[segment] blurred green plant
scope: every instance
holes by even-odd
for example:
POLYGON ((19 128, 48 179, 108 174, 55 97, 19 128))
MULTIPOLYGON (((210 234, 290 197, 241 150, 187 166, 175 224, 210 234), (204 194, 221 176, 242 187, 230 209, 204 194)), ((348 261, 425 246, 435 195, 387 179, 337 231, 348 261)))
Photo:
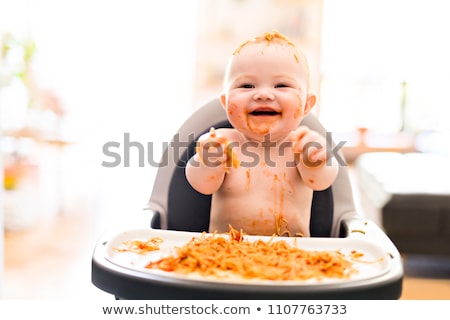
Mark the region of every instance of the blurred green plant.
MULTIPOLYGON (((36 45, 34 41, 30 39, 20 40, 11 33, 6 31, 2 36, 2 41, 1 54, 2 60, 8 62, 10 55, 15 55, 11 58, 15 59, 11 61, 19 62, 18 66, 23 70, 31 63, 34 56, 36 52, 36 45)), ((21 75, 21 72, 16 75, 21 75)))
POLYGON ((15 36, 9 32, 2 33, 0 40, 1 47, 0 54, 0 87, 8 85, 12 80, 14 78, 19 78, 27 87, 29 84, 29 74, 31 65, 36 52, 36 45, 34 41, 28 38, 22 40, 15 36))

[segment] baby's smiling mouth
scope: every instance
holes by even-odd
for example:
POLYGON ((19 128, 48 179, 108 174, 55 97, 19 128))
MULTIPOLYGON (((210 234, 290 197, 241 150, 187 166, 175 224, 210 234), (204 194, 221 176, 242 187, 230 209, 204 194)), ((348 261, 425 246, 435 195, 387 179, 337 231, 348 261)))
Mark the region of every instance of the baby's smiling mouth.
POLYGON ((249 114, 253 116, 272 116, 281 115, 281 112, 277 111, 272 108, 268 107, 260 107, 250 112, 249 114))
POLYGON ((263 136, 269 133, 282 117, 282 112, 275 107, 271 106, 261 105, 254 108, 250 109, 247 117, 247 124, 249 129, 254 133, 260 136, 263 136))

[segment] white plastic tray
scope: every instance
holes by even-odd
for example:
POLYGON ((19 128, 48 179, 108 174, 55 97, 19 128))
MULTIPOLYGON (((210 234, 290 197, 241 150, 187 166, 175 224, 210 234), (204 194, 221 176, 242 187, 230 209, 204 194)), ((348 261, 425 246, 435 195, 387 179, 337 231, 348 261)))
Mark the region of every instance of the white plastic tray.
MULTIPOLYGON (((248 285, 305 285, 322 285, 334 283, 343 283, 351 281, 360 281, 382 276, 391 269, 391 258, 382 248, 375 244, 362 239, 340 238, 275 238, 274 241, 284 240, 304 250, 325 250, 334 251, 338 250, 344 254, 348 255, 354 250, 364 254, 360 259, 353 261, 353 267, 359 271, 346 278, 332 278, 301 280, 277 281, 254 279, 246 279, 231 275, 225 278, 220 278, 212 276, 207 277, 194 273, 186 275, 154 269, 144 268, 151 261, 156 261, 165 255, 169 255, 174 247, 183 245, 194 237, 200 237, 202 233, 149 229, 131 230, 122 232, 113 237, 108 243, 106 249, 106 259, 116 265, 136 271, 171 278, 192 281, 202 281, 222 283, 230 283, 248 285), (135 240, 146 241, 153 237, 160 237, 164 241, 159 245, 160 250, 152 251, 144 254, 117 250, 124 247, 124 242, 135 240)), ((250 236, 244 236, 250 241, 257 239, 268 240, 272 237, 250 236)))

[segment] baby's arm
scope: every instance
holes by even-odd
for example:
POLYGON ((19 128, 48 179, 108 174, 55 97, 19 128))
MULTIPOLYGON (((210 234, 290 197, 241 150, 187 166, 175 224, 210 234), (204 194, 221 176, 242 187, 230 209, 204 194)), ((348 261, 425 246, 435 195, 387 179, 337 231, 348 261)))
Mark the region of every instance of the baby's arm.
POLYGON ((217 191, 222 184, 227 170, 226 166, 227 162, 227 143, 226 138, 216 135, 215 130, 211 127, 211 131, 203 135, 199 138, 196 150, 196 154, 188 161, 186 168, 186 178, 193 188, 199 192, 205 194, 211 194, 217 191))
POLYGON ((293 151, 296 155, 297 161, 298 159, 297 167, 305 184, 312 188, 314 190, 323 190, 329 187, 334 181, 338 172, 338 161, 333 157, 328 160, 326 141, 324 137, 318 133, 304 126, 300 126, 292 135, 293 151))

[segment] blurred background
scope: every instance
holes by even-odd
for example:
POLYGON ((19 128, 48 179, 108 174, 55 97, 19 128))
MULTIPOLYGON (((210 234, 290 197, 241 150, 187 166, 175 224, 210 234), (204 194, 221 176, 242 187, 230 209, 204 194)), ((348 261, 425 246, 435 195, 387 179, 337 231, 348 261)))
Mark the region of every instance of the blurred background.
MULTIPOLYGON (((2 189, 0 195, 0 296, 6 299, 69 298, 112 298, 90 284, 90 260, 96 240, 107 230, 129 226, 147 227, 149 220, 142 211, 150 195, 156 168, 148 163, 158 161, 164 146, 190 113, 220 93, 225 66, 231 53, 244 41, 266 31, 277 30, 287 35, 303 49, 311 65, 312 89, 318 96, 315 113, 336 141, 346 141, 343 151, 352 170, 355 196, 362 215, 372 218, 384 228, 383 209, 392 199, 379 194, 438 194, 443 203, 429 219, 426 199, 417 205, 415 220, 400 220, 409 228, 400 230, 398 241, 402 253, 438 258, 427 264, 427 275, 411 272, 412 281, 405 284, 404 298, 450 299, 450 252, 403 246, 404 236, 419 237, 423 225, 441 244, 450 243, 450 191, 447 185, 450 129, 449 119, 450 49, 447 44, 450 26, 444 1, 434 0, 279 0, 170 0, 157 2, 141 0, 58 1, 54 0, 0 0, 0 106, 2 189), (145 148, 147 163, 140 163, 137 149, 130 150, 129 162, 124 160, 125 145, 140 142, 145 148), (121 156, 119 164, 110 165, 114 159, 106 154, 105 147, 111 143, 118 147, 112 150, 121 156), (436 295, 419 296, 425 282, 436 295), (404 162, 417 154, 434 156, 430 158, 404 162)), ((422 266, 424 261, 411 259, 411 266, 422 266)))

